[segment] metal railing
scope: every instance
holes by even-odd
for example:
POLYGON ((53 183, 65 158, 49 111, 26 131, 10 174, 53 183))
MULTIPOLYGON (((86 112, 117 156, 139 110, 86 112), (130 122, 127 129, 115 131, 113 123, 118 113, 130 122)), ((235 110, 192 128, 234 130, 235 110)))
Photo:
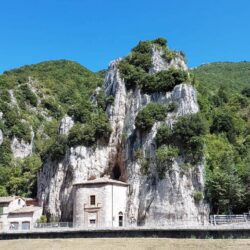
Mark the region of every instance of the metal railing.
POLYGON ((104 224, 98 224, 94 226, 80 225, 75 224, 75 225, 71 222, 61 222, 41 223, 37 223, 30 225, 30 229, 23 229, 19 227, 18 229, 11 229, 8 227, 2 228, 2 232, 6 232, 11 233, 23 231, 37 231, 35 232, 44 231, 60 231, 60 232, 64 231, 85 230, 95 230, 99 229, 108 230, 120 230, 118 229, 127 230, 133 229, 131 230, 160 229, 195 229, 199 230, 214 229, 250 229, 250 214, 243 214, 239 215, 211 215, 209 219, 205 221, 191 220, 169 220, 163 224, 159 221, 151 224, 147 224, 143 226, 138 226, 137 223, 130 223, 126 224, 122 227, 111 227, 104 224))
POLYGON ((212 225, 232 224, 235 223, 250 223, 250 214, 244 213, 245 214, 235 215, 210 215, 209 220, 212 225))
POLYGON ((34 228, 40 229, 47 228, 71 228, 73 227, 73 223, 71 222, 52 222, 50 223, 35 223, 34 228))

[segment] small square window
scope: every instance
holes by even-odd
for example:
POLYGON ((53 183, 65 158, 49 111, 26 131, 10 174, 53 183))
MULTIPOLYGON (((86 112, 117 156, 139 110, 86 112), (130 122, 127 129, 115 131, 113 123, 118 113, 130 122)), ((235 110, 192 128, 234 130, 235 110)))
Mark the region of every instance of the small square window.
POLYGON ((95 205, 96 203, 96 199, 95 195, 91 195, 90 198, 90 205, 95 205))

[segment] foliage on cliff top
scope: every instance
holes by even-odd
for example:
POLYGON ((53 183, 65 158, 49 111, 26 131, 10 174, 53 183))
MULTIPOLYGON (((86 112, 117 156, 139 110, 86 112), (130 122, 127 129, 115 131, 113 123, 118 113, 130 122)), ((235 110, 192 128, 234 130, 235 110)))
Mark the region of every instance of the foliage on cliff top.
POLYGON ((137 87, 142 88, 143 92, 148 94, 156 92, 165 92, 170 91, 177 85, 188 80, 188 75, 185 71, 177 69, 171 69, 156 73, 157 74, 149 74, 150 69, 152 66, 152 51, 153 47, 155 47, 162 52, 162 57, 166 62, 170 62, 174 57, 181 57, 184 59, 183 54, 172 51, 167 47, 167 40, 163 38, 159 38, 151 41, 141 41, 137 46, 133 48, 130 54, 122 60, 119 64, 119 69, 121 74, 125 81, 127 89, 133 89, 137 87))

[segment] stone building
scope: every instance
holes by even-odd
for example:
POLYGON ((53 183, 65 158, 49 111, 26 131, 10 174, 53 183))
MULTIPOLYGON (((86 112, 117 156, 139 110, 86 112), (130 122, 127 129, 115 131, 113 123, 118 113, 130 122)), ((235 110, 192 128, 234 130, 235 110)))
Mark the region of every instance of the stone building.
POLYGON ((31 228, 37 220, 41 217, 42 213, 42 209, 41 207, 30 205, 32 206, 27 206, 25 199, 16 196, 13 196, 9 197, 0 197, 0 231, 7 230, 27 230, 31 228))
POLYGON ((21 208, 14 211, 10 212, 8 216, 9 228, 11 230, 17 230, 19 229, 24 230, 28 230, 32 228, 40 217, 42 216, 42 208, 37 206, 31 206, 25 206, 21 208))
POLYGON ((119 227, 126 226, 126 208, 128 193, 128 184, 120 181, 103 178, 92 180, 74 184, 75 190, 74 208, 73 215, 73 222, 75 226, 79 227, 83 226, 88 227, 119 227))
POLYGON ((9 223, 8 218, 9 213, 16 210, 22 208, 24 205, 25 207, 25 202, 22 198, 14 196, 9 196, 11 197, 0 197, 0 231, 9 227, 9 223))

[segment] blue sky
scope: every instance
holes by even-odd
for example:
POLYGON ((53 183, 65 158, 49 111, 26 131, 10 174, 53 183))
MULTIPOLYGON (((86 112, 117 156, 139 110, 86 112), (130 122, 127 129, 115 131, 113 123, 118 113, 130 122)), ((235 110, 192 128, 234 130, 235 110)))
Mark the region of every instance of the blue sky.
POLYGON ((111 60, 125 55, 141 40, 153 39, 159 37, 164 37, 168 39, 170 48, 184 51, 187 55, 189 67, 193 67, 205 63, 217 61, 250 61, 250 1, 246 0, 162 0, 80 0, 10 0, 1 2, 0 27, 0 72, 24 65, 54 59, 67 59, 76 61, 94 71, 106 68, 111 60))

